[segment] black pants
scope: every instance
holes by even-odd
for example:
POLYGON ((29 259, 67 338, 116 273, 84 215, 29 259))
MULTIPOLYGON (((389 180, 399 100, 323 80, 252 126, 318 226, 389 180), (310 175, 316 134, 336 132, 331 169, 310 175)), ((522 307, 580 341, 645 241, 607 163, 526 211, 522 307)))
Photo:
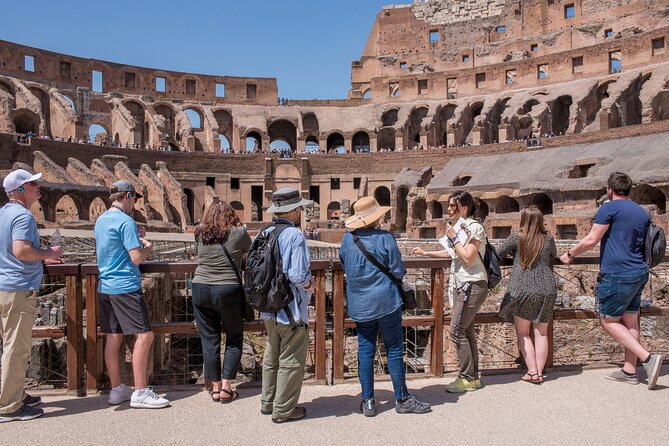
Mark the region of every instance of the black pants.
POLYGON ((211 381, 221 381, 221 363, 220 359, 221 337, 221 328, 226 332, 226 343, 222 378, 228 380, 235 379, 242 354, 243 338, 243 319, 242 314, 243 294, 239 285, 233 284, 212 285, 193 283, 193 304, 196 324, 201 340, 204 359, 204 367, 205 379, 211 381))

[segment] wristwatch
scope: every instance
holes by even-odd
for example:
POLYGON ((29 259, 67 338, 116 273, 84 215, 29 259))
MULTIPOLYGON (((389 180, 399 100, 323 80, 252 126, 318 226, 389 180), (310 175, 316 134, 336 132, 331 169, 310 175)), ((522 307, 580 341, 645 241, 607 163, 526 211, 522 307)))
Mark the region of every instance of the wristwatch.
POLYGON ((566 254, 568 255, 566 256, 570 259, 573 259, 575 257, 571 252, 569 249, 566 254))

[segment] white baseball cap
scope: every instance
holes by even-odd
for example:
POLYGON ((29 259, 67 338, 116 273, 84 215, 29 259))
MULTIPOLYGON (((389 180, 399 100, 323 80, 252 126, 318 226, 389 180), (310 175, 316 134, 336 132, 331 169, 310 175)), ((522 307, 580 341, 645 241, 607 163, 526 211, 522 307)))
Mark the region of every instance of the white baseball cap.
POLYGON ((11 172, 4 178, 3 183, 3 187, 7 193, 15 190, 24 184, 39 180, 42 176, 42 173, 33 174, 23 169, 18 169, 11 172))

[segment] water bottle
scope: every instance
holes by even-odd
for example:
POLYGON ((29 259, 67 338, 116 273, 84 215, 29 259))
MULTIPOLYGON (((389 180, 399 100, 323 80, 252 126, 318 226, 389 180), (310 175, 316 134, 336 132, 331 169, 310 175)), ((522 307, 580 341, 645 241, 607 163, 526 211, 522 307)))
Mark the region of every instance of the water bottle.
POLYGON ((61 246, 62 242, 62 237, 60 232, 57 228, 53 233, 51 237, 50 244, 50 246, 61 246))

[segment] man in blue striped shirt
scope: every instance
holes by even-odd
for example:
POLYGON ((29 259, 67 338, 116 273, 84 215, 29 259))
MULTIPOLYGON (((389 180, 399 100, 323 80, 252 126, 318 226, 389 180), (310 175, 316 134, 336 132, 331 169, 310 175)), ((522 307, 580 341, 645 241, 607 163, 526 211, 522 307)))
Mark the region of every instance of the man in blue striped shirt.
MULTIPOLYGON (((315 283, 311 276, 309 254, 306 239, 298 226, 302 216, 302 207, 311 204, 311 200, 303 199, 297 190, 283 187, 272 194, 272 204, 266 211, 275 215, 273 224, 286 224, 291 226, 282 231, 278 237, 279 251, 282 261, 284 273, 289 280, 294 299, 288 304, 288 311, 282 310, 275 313, 260 313, 265 323, 268 339, 263 362, 261 408, 263 414, 272 415, 272 422, 281 423, 300 419, 306 416, 306 408, 297 406, 301 390, 308 346, 308 297, 314 291, 315 283)), ((276 227, 272 225, 264 230, 271 231, 276 227)))

